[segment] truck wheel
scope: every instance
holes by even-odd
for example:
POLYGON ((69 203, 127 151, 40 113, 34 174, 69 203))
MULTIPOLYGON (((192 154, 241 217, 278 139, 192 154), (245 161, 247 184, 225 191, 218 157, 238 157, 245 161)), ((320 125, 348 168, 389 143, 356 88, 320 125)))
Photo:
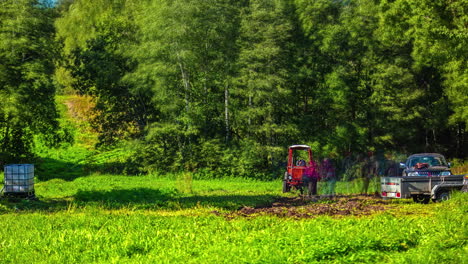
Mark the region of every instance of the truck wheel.
POLYGON ((450 195, 449 191, 442 191, 437 194, 437 199, 436 197, 437 202, 448 201, 446 200, 450 199, 450 195))
POLYGON ((427 204, 430 200, 430 196, 424 195, 413 195, 412 197, 414 202, 423 204, 427 204))

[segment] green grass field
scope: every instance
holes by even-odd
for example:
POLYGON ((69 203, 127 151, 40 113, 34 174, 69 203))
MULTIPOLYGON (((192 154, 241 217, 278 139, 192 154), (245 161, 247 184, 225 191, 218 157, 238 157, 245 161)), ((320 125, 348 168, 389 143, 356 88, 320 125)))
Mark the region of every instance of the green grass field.
MULTIPOLYGON (((18 200, 0 200, 0 263, 243 263, 466 263, 468 252, 467 213, 468 209, 467 194, 459 194, 446 203, 415 204, 408 200, 389 201, 390 209, 367 216, 319 216, 307 219, 271 216, 227 216, 244 206, 259 207, 270 204, 282 194, 280 181, 266 182, 242 179, 194 180, 188 175, 167 177, 157 176, 134 176, 92 175, 71 180, 53 179, 36 183, 36 192, 40 201, 18 200)), ((344 190, 350 187, 340 182, 338 188, 344 190)), ((290 198, 298 194, 286 194, 290 198)))

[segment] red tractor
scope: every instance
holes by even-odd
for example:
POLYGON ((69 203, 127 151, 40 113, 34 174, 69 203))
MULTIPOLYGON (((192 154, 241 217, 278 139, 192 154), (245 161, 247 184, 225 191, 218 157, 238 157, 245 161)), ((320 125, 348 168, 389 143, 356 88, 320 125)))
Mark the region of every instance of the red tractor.
POLYGON ((308 195, 315 195, 317 190, 318 173, 316 165, 313 159, 312 152, 310 147, 306 145, 293 145, 289 147, 288 161, 287 166, 287 170, 285 173, 283 181, 283 192, 289 192, 293 188, 300 191, 302 195, 306 187, 308 195))

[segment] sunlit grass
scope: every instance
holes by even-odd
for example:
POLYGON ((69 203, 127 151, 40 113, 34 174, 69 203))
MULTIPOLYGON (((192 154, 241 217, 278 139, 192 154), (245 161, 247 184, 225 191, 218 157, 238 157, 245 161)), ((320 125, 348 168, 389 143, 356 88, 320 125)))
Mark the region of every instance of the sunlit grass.
MULTIPOLYGON (((467 194, 455 194, 453 199, 443 203, 416 204, 409 200, 388 200, 388 210, 361 217, 354 216, 338 217, 320 216, 310 219, 296 219, 270 216, 236 217, 226 217, 232 212, 245 206, 252 207, 267 205, 282 196, 295 197, 298 193, 281 194, 281 180, 269 182, 238 178, 230 178, 210 180, 195 180, 183 175, 157 175, 135 176, 109 175, 92 175, 71 180, 53 179, 36 183, 36 192, 40 201, 18 200, 0 200, 0 252, 2 263, 178 263, 182 262, 193 263, 441 263, 463 263, 467 252, 467 194)), ((350 189, 359 191, 359 183, 338 182, 337 191, 350 189)))
POLYGON ((414 260, 420 263, 437 263, 441 259, 446 263, 462 263, 466 252, 466 218, 460 205, 464 204, 465 195, 438 207, 434 214, 425 218, 409 218, 385 213, 372 217, 358 218, 352 217, 337 219, 327 217, 305 220, 293 220, 266 216, 246 219, 241 217, 227 220, 222 216, 197 214, 198 208, 193 208, 194 215, 162 212, 158 213, 152 210, 101 210, 95 207, 48 213, 17 213, 0 215, 3 225, 0 235, 2 246, 0 250, 3 261, 17 263, 21 262, 50 263, 90 262, 109 263, 178 263, 182 262, 195 263, 317 263, 329 262, 350 263, 410 263, 414 260), (451 214, 447 215, 443 208, 450 209, 451 214))

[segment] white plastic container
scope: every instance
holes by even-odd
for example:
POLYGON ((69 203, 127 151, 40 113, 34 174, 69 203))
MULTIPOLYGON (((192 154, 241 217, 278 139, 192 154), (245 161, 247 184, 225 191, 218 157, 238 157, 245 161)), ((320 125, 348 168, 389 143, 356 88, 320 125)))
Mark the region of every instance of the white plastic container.
POLYGON ((34 191, 34 164, 12 164, 4 166, 4 193, 28 193, 34 191))

